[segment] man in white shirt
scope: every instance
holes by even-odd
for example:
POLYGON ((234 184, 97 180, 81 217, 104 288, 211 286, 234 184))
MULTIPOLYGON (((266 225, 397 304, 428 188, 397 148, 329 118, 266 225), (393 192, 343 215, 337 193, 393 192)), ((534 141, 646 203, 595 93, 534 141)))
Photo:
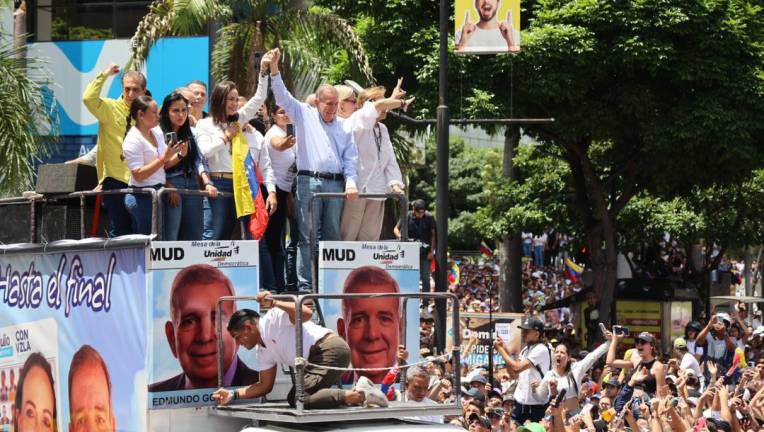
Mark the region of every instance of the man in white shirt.
MULTIPOLYGON (((420 366, 415 365, 408 368, 406 372, 406 387, 405 400, 413 404, 420 405, 437 405, 437 403, 428 397, 429 391, 430 376, 427 370, 420 366)), ((424 416, 413 417, 414 419, 437 423, 443 423, 443 416, 428 415, 424 416)))
POLYGON ((514 29, 511 11, 508 10, 504 21, 498 22, 497 15, 500 8, 501 0, 475 0, 475 5, 479 18, 477 23, 472 23, 471 10, 467 10, 462 28, 456 33, 456 52, 489 52, 498 51, 519 52, 519 33, 514 29))
POLYGON ((674 342, 675 358, 679 361, 677 373, 690 369, 694 371, 695 376, 702 376, 698 361, 693 354, 689 352, 687 344, 684 338, 677 338, 674 342))
POLYGON ((526 316, 520 325, 521 333, 520 340, 515 339, 507 346, 503 344, 494 344, 499 353, 505 361, 508 369, 514 374, 519 374, 514 395, 514 403, 511 415, 512 421, 518 426, 523 425, 526 421, 537 422, 543 418, 548 404, 548 399, 532 391, 531 381, 541 381, 551 367, 551 349, 542 339, 544 325, 539 319, 532 316, 526 316), (524 343, 525 347, 520 350, 520 342, 524 343), (519 356, 516 360, 513 356, 519 352, 519 356))
POLYGON ((341 240, 340 224, 343 202, 337 199, 325 200, 316 205, 316 211, 311 215, 310 202, 315 193, 327 192, 332 193, 344 192, 348 200, 354 200, 358 198, 357 179, 358 149, 354 142, 353 133, 343 129, 343 120, 336 115, 339 103, 337 90, 333 86, 321 85, 316 92, 317 106, 304 103, 294 98, 286 88, 279 71, 278 64, 280 57, 279 49, 275 49, 270 65, 270 69, 273 94, 277 105, 284 109, 295 125, 295 136, 297 143, 297 188, 296 199, 299 230, 297 269, 299 282, 298 289, 302 291, 310 291, 312 279, 311 270, 311 248, 316 248, 317 244, 310 245, 310 229, 316 229, 316 240, 341 240))
MULTIPOLYGON (((233 400, 262 397, 272 391, 279 363, 295 367, 297 357, 295 335, 296 308, 294 303, 271 299, 269 291, 262 291, 255 297, 261 308, 268 305, 269 311, 261 317, 257 312, 249 309, 238 310, 230 318, 227 329, 236 342, 247 349, 255 349, 257 357, 256 369, 260 372, 260 381, 247 387, 241 387, 232 391, 224 388, 217 390, 212 397, 223 406, 233 400)), ((303 304, 301 312, 302 318, 302 355, 311 364, 306 368, 304 378, 304 405, 306 409, 327 409, 344 405, 387 406, 387 398, 367 378, 361 377, 353 390, 330 387, 339 383, 342 371, 324 368, 316 365, 344 368, 348 366, 350 359, 350 349, 346 342, 330 330, 311 322, 312 310, 303 304)), ((288 401, 291 406, 295 406, 295 387, 289 391, 288 401)))

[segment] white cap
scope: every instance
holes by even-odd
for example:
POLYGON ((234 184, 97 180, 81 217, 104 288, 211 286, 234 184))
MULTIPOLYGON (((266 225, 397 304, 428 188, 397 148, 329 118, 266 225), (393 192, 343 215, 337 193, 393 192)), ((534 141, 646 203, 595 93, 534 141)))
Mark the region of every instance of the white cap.
POLYGON ((755 337, 764 335, 764 325, 758 327, 754 330, 752 335, 755 337))

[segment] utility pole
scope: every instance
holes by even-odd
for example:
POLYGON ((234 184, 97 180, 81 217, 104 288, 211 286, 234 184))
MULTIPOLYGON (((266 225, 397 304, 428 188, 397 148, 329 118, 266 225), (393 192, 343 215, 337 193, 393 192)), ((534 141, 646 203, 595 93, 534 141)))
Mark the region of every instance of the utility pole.
MULTIPOLYGON (((447 275, 447 267, 448 209, 448 191, 449 175, 448 171, 449 151, 449 112, 447 102, 449 13, 450 0, 440 0, 439 92, 437 114, 436 189, 436 258, 437 267, 435 277, 436 292, 446 292, 448 284, 447 275)), ((439 352, 444 352, 447 338, 446 325, 446 300, 436 300, 435 328, 436 344, 439 352)), ((456 327, 459 323, 453 323, 456 327)))

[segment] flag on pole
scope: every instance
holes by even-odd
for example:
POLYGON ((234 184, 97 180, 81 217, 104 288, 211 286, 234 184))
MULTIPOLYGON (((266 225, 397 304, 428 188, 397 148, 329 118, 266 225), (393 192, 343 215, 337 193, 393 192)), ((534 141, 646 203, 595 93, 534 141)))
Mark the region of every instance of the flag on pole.
POLYGON ((564 260, 566 269, 566 273, 569 279, 573 282, 577 282, 579 278, 583 271, 583 268, 577 264, 573 262, 569 257, 564 260))
POLYGON ((493 253, 492 251, 485 242, 486 241, 481 241, 480 248, 480 250, 481 254, 487 258, 491 258, 493 257, 493 253))
POLYGON ((460 269, 458 264, 454 261, 454 263, 453 261, 449 270, 448 277, 449 286, 453 286, 459 283, 460 277, 460 269))

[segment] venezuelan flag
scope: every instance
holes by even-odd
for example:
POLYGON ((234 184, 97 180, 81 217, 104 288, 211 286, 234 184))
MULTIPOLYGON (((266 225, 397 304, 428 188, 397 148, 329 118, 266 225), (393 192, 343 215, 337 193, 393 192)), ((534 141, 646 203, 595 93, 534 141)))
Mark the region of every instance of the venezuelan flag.
POLYGON ((449 270, 448 276, 449 286, 452 286, 458 284, 460 279, 460 269, 458 264, 454 261, 451 266, 449 270))
POLYGON ((573 262, 570 258, 566 258, 565 261, 566 273, 573 283, 577 282, 579 278, 583 271, 583 268, 577 264, 573 262))
POLYGON ((493 257, 493 253, 492 251, 485 242, 486 241, 481 241, 480 248, 480 250, 481 254, 487 258, 491 258, 493 257))

